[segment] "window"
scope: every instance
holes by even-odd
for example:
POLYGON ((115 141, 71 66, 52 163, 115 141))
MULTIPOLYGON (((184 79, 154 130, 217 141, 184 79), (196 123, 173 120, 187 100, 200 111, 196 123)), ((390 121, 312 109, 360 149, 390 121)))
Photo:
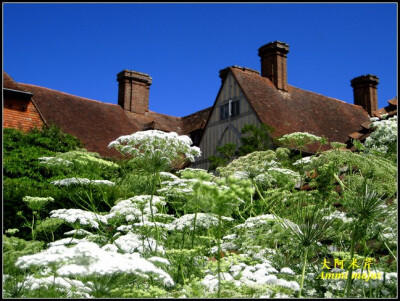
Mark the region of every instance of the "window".
POLYGON ((228 118, 230 115, 230 117, 234 117, 240 114, 240 104, 239 100, 229 100, 228 102, 220 106, 220 120, 222 120, 228 118))

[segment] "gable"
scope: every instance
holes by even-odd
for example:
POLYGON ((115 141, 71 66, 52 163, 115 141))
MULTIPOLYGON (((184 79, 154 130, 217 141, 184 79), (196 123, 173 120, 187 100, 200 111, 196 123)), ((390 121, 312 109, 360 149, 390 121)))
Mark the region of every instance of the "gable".
POLYGON ((44 123, 42 118, 31 98, 32 94, 24 92, 17 90, 13 90, 3 89, 3 128, 16 128, 23 131, 27 131, 33 128, 41 128, 44 123))
POLYGON ((207 169, 209 164, 207 159, 211 156, 216 154, 216 148, 225 144, 230 143, 240 144, 241 131, 244 125, 248 124, 252 124, 256 125, 260 123, 258 118, 243 92, 237 81, 231 73, 228 73, 219 91, 205 128, 204 133, 199 146, 202 152, 201 157, 197 159, 195 163, 193 163, 194 167, 207 169), (221 110, 229 104, 229 100, 237 103, 239 108, 238 116, 230 117, 221 119, 221 110))

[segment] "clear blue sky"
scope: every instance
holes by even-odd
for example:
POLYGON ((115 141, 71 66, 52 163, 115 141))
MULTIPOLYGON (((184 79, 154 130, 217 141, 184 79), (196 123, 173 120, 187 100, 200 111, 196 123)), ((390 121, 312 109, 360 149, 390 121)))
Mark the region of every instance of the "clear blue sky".
POLYGON ((136 3, 58 4, 3 3, 3 69, 18 82, 33 84, 92 99, 110 103, 117 103, 118 84, 115 75, 124 69, 133 70, 149 74, 154 79, 150 91, 150 110, 175 116, 184 116, 213 105, 220 86, 219 70, 232 65, 238 65, 260 70, 259 47, 267 43, 278 40, 289 44, 288 65, 288 83, 294 86, 353 103, 353 92, 349 80, 360 75, 373 74, 379 77, 378 93, 379 107, 387 106, 387 101, 397 95, 397 3, 387 3, 319 4, 249 3, 211 4, 196 3, 142 4, 136 3))

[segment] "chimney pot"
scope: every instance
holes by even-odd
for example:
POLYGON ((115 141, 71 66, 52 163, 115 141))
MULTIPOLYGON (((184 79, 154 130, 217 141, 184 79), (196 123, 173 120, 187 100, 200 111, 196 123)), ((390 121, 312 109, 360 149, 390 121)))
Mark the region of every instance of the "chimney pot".
POLYGON ((284 91, 288 91, 287 78, 287 54, 289 51, 289 45, 283 42, 276 41, 267 44, 263 46, 258 49, 258 54, 261 59, 261 76, 269 78, 276 88, 284 91))
POLYGON ((361 76, 351 79, 351 86, 353 87, 354 99, 354 104, 362 106, 366 110, 370 116, 372 116, 372 112, 378 110, 377 87, 379 81, 377 76, 369 74, 361 76))
POLYGON ((118 93, 118 104, 125 110, 131 111, 131 112, 143 114, 148 111, 149 107, 149 89, 152 82, 152 78, 147 74, 135 71, 123 70, 117 74, 117 80, 119 84, 118 93))

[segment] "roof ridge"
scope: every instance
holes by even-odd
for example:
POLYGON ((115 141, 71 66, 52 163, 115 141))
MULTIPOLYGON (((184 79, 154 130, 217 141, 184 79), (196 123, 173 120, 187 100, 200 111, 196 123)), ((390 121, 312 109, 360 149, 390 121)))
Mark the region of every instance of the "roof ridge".
MULTIPOLYGON (((301 88, 291 85, 288 84, 288 86, 290 86, 292 88, 304 91, 306 92, 311 93, 325 97, 339 102, 344 103, 348 105, 354 106, 354 104, 349 103, 345 101, 332 97, 324 95, 323 94, 312 91, 305 89, 301 88)), ((360 107, 359 105, 358 107, 360 107)))
POLYGON ((213 108, 213 106, 209 106, 211 107, 208 107, 204 109, 200 110, 185 116, 179 118, 183 118, 181 119, 186 118, 191 117, 191 116, 199 113, 204 112, 213 108))
POLYGON ((29 87, 44 89, 62 94, 69 96, 75 97, 83 100, 95 102, 108 105, 119 106, 116 104, 110 103, 92 99, 89 99, 89 98, 76 95, 68 93, 53 89, 36 85, 23 83, 17 83, 17 84, 29 87))
POLYGON ((148 111, 144 114, 149 113, 158 115, 167 116, 165 117, 170 117, 174 118, 181 119, 182 117, 175 116, 162 113, 160 113, 153 111, 150 110, 148 111))
MULTIPOLYGON (((321 94, 316 92, 301 88, 288 84, 289 87, 303 91, 317 95, 342 103, 360 108, 362 109, 362 107, 358 105, 355 105, 339 99, 321 94)), ((260 79, 272 84, 272 82, 266 77, 261 76, 260 74, 258 77, 256 73, 247 73, 245 74, 256 76, 254 77, 260 78, 260 79)), ((234 68, 239 71, 245 72, 245 71, 239 68, 234 68)), ((290 95, 290 92, 289 91, 285 91, 288 92, 290 95)), ((279 91, 278 88, 277 90, 279 91)))

